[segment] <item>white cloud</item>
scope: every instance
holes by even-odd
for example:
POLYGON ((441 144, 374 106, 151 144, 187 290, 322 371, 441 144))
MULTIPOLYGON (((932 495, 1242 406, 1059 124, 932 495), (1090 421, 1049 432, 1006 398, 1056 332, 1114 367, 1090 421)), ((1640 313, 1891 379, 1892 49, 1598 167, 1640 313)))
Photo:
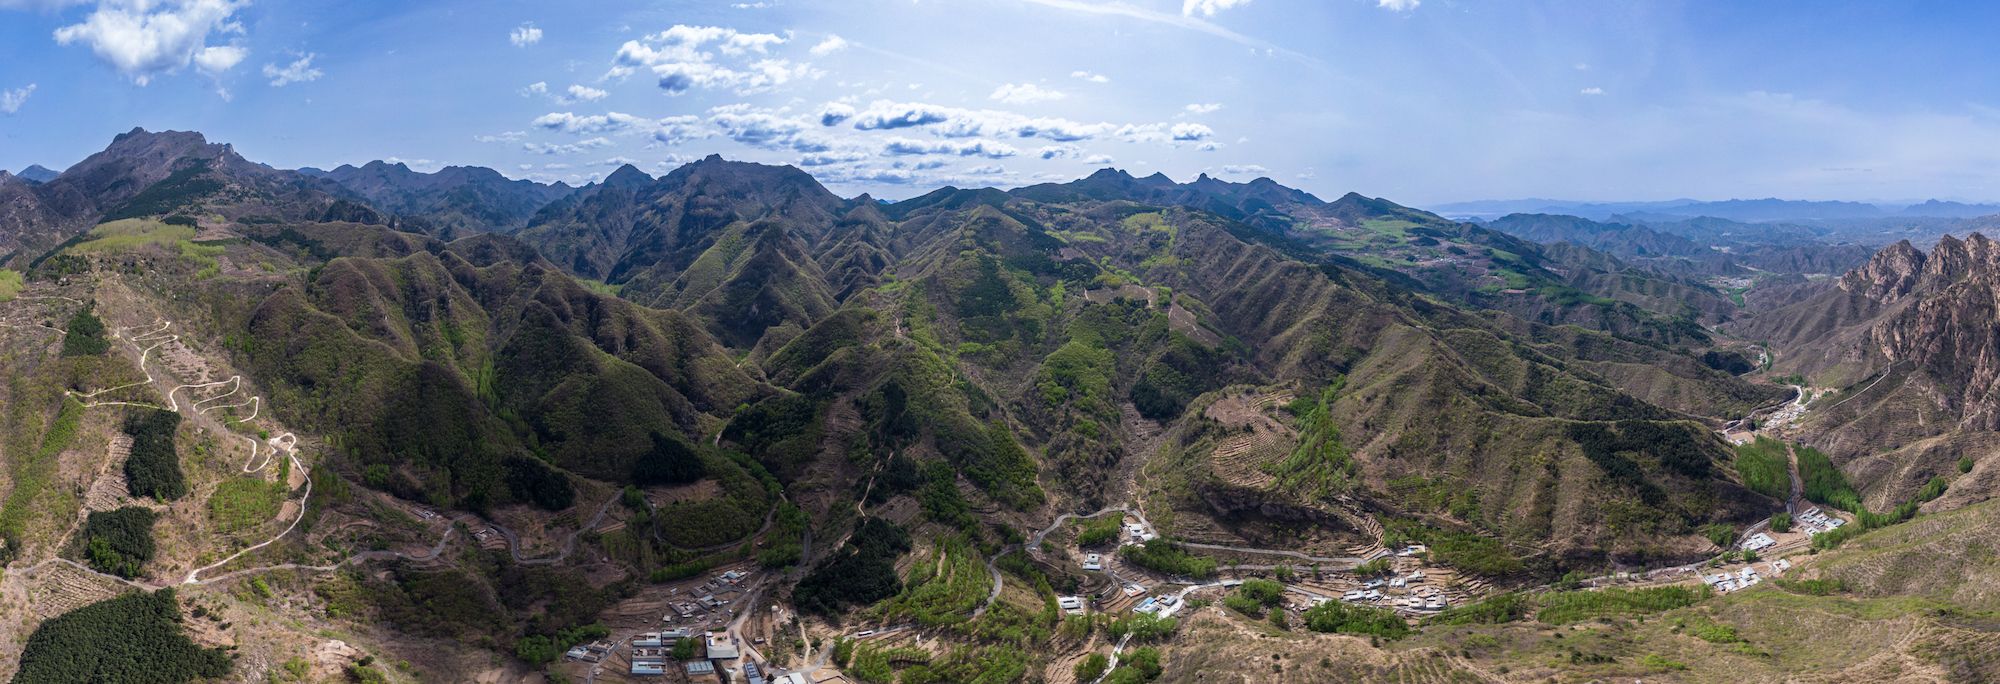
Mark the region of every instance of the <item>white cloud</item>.
POLYGON ((523 131, 506 131, 498 134, 475 136, 474 141, 484 143, 507 142, 517 142, 526 138, 527 133, 523 131))
POLYGON ((270 79, 270 86, 281 87, 291 83, 315 81, 323 75, 322 71, 311 65, 317 54, 307 53, 283 67, 267 63, 263 68, 262 72, 265 77, 270 79))
POLYGON ((614 156, 597 163, 601 166, 619 167, 627 165, 637 165, 641 162, 635 159, 619 156, 614 156))
POLYGON ((978 175, 982 176, 995 175, 1002 175, 1006 173, 1005 167, 1000 165, 982 165, 965 169, 963 172, 969 175, 978 175))
POLYGON ((1407 12, 1415 9, 1421 4, 1421 0, 1377 0, 1378 7, 1384 9, 1397 12, 1407 12))
POLYGON ((1197 115, 1203 115, 1212 113, 1218 111, 1224 107, 1219 103, 1196 103, 1186 105, 1184 109, 1187 113, 1197 115))
POLYGON ((1011 146, 986 140, 922 140, 906 138, 892 138, 883 146, 883 153, 891 155, 937 155, 978 156, 997 159, 1011 157, 1019 154, 1019 150, 1011 146))
POLYGON ((850 46, 849 42, 837 35, 830 35, 808 51, 814 57, 819 58, 843 51, 850 46))
POLYGON ((671 94, 680 94, 694 88, 731 88, 741 95, 762 92, 796 80, 817 78, 825 73, 806 63, 797 63, 785 58, 765 57, 771 48, 788 43, 789 37, 764 33, 744 33, 724 27, 675 25, 667 30, 623 43, 614 57, 614 65, 606 77, 623 78, 641 68, 653 71, 659 87, 671 94), (716 52, 737 62, 726 64, 718 60, 716 52))
POLYGON ((562 92, 553 92, 546 82, 536 82, 523 88, 519 93, 522 97, 544 96, 560 105, 568 105, 605 99, 609 93, 605 90, 579 85, 572 85, 562 92))
POLYGON ((1083 160, 1083 164, 1096 166, 1109 165, 1114 163, 1114 159, 1111 155, 1099 154, 1088 157, 1083 160))
POLYGON ((862 161, 872 158, 872 154, 856 150, 807 153, 800 158, 799 165, 804 166, 824 166, 862 161))
POLYGON ((1083 151, 1079 146, 1068 144, 1059 144, 1041 147, 1036 151, 1039 157, 1045 160, 1076 157, 1081 155, 1083 151))
POLYGON ((1213 135, 1212 129, 1206 125, 1195 123, 1177 123, 1171 127, 1170 131, 1173 141, 1204 141, 1213 135))
POLYGON ((577 115, 569 112, 547 113, 533 120, 532 125, 538 127, 576 135, 596 135, 634 132, 649 125, 651 120, 618 112, 611 112, 601 115, 577 115))
POLYGON ((1220 11, 1248 4, 1251 0, 1183 0, 1183 16, 1192 16, 1198 13, 1204 16, 1213 16, 1220 11))
POLYGON ((611 142, 608 138, 596 137, 569 144, 557 144, 530 142, 523 144, 523 149, 529 152, 545 155, 570 155, 600 149, 611 146, 611 142))
POLYGON ((988 110, 971 110, 921 103, 901 103, 880 99, 854 116, 854 128, 861 130, 889 130, 921 127, 946 137, 1038 137, 1058 142, 1084 140, 1116 131, 1119 127, 1106 123, 1087 124, 1058 118, 1034 118, 1008 112, 988 110))
POLYGON ((1585 87, 1578 92, 1583 95, 1594 96, 1606 94, 1605 92, 1601 87, 1585 87))
POLYGON ((1110 81, 1110 77, 1089 71, 1079 70, 1071 72, 1071 77, 1082 80, 1094 83, 1106 83, 1110 81))
POLYGON ((1268 175, 1269 169, 1259 165, 1249 164, 1247 165, 1226 165, 1222 167, 1221 172, 1226 175, 1268 175))
MULTIPOLYGON (((208 36, 213 33, 243 33, 243 26, 232 17, 247 3, 234 0, 105 0, 79 23, 61 26, 52 35, 60 45, 85 44, 99 58, 138 84, 145 85, 153 78, 184 68, 205 50, 208 36)), ((220 65, 224 59, 218 54, 209 56, 209 64, 220 65)))
POLYGON ((229 71, 248 57, 248 50, 239 46, 225 45, 205 47, 196 53, 193 59, 196 68, 207 74, 216 75, 229 71))
POLYGON ((853 117, 857 113, 854 107, 844 103, 834 102, 824 105, 819 114, 819 120, 822 126, 834 126, 853 117))
POLYGON ((18 112, 37 88, 37 84, 31 83, 21 88, 0 91, 0 113, 11 115, 18 112))
POLYGON ((531 22, 520 25, 509 33, 509 42, 516 47, 526 47, 539 43, 543 37, 543 31, 531 22))
POLYGON ((990 99, 1012 104, 1026 104, 1058 100, 1067 97, 1063 92, 1043 88, 1031 83, 1012 84, 1008 83, 997 88, 989 95, 990 99))
POLYGON ((1203 142, 1213 135, 1213 130, 1205 125, 1194 123, 1157 123, 1137 124, 1087 123, 1058 118, 1030 117, 1006 111, 974 110, 929 104, 878 100, 853 115, 853 128, 861 130, 921 129, 942 137, 1039 138, 1055 142, 1073 142, 1108 137, 1138 143, 1203 142))

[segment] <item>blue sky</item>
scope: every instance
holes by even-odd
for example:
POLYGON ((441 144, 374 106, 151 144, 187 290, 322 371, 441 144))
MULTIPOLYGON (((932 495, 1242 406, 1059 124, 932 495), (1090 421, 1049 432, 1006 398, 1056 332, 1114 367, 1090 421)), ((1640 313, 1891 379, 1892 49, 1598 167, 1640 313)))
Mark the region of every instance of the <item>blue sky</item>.
POLYGON ((1352 190, 1414 204, 1529 196, 1592 200, 1759 197, 2000 200, 2000 83, 1981 66, 2000 62, 2000 43, 1985 35, 2000 19, 1995 3, 1863 2, 1519 2, 1508 0, 748 0, 637 3, 480 0, 309 2, 270 0, 0 0, 0 168, 67 167, 129 128, 198 130, 256 160, 287 168, 398 159, 425 171, 447 164, 489 165, 511 176, 586 183, 629 161, 655 175, 705 154, 806 167, 839 193, 904 198, 945 184, 1006 186, 1079 177, 1106 165, 1185 180, 1200 172, 1237 181, 1262 175, 1330 197, 1352 190))

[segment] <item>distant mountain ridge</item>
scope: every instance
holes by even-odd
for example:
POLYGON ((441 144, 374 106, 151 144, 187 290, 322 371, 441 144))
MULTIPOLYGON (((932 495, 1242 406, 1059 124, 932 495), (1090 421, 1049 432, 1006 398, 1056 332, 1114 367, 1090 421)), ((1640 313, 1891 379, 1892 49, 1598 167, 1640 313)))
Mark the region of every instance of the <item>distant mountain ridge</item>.
MULTIPOLYGON (((357 167, 346 164, 318 175, 359 195, 378 209, 416 222, 410 228, 446 239, 482 232, 512 232, 526 226, 528 219, 545 205, 575 190, 562 183, 544 184, 529 180, 512 180, 486 167, 448 166, 432 173, 415 172, 401 162, 393 164, 377 160, 357 167)), ((310 175, 317 169, 301 169, 300 173, 310 175)))
POLYGON ((1869 219, 1896 217, 1968 218, 2000 214, 2000 204, 1972 203, 1932 200, 1910 205, 1818 200, 1788 200, 1775 198, 1705 201, 1688 199, 1624 202, 1587 202, 1532 198, 1515 200, 1489 200, 1443 203, 1429 207, 1440 214, 1453 217, 1491 219, 1510 214, 1563 214, 1598 220, 1611 220, 1621 214, 1682 218, 1710 217, 1749 222, 1869 219))
POLYGON ((38 164, 33 164, 13 174, 20 178, 38 183, 46 183, 55 179, 59 176, 59 172, 46 168, 38 164))

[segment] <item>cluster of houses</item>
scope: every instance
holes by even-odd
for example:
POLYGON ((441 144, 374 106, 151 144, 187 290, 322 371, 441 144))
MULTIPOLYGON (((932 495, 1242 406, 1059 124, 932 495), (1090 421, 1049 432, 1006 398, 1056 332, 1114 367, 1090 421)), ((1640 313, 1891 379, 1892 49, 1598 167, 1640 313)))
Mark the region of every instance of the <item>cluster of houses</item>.
POLYGON ((1814 507, 1798 515, 1796 521, 1809 535, 1815 535, 1836 529, 1846 524, 1845 520, 1836 515, 1827 515, 1819 507, 1814 507))
POLYGON ((1754 568, 1745 566, 1737 573, 1718 573, 1704 576, 1702 581, 1720 593, 1726 593, 1756 585, 1761 582, 1761 578, 1754 568))
POLYGON ((1759 552, 1776 545, 1776 540, 1767 534, 1760 532, 1751 536, 1742 542, 1741 548, 1748 551, 1759 552))
MULTIPOLYGON (((740 584, 749 574, 736 570, 731 570, 720 574, 689 590, 688 598, 668 602, 672 613, 662 617, 664 622, 689 621, 698 622, 705 617, 710 624, 719 624, 724 616, 734 616, 734 608, 727 608, 741 593, 740 584)), ((680 593, 677 587, 672 593, 680 593)))
POLYGON ((1175 594, 1163 594, 1155 597, 1149 597, 1142 601, 1133 609, 1135 613, 1150 614, 1166 617, 1175 614, 1182 606, 1182 598, 1175 594))
POLYGON ((1442 590, 1424 584, 1426 577, 1422 570, 1415 570, 1406 575, 1374 579, 1364 582, 1359 589, 1347 591, 1339 599, 1344 602, 1351 603, 1384 605, 1394 609, 1421 612, 1436 612, 1449 607, 1449 601, 1442 590), (1391 595, 1384 592, 1384 588, 1394 590, 1407 590, 1401 595, 1391 595))
POLYGON ((1127 544, 1138 544, 1147 542, 1157 538, 1157 535, 1145 528, 1145 526, 1139 523, 1126 523, 1125 528, 1128 538, 1127 544))

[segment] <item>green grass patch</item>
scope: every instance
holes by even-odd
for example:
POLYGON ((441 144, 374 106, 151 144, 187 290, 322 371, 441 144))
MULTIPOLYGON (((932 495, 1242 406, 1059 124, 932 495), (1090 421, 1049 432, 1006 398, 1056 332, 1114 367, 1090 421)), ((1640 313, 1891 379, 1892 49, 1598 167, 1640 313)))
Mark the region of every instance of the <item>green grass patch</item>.
POLYGON ((284 484, 259 479, 237 478, 222 482, 208 500, 209 515, 219 532, 229 534, 253 528, 277 515, 285 494, 284 484))
POLYGON ((8 269, 0 269, 0 302, 10 301, 17 295, 24 285, 23 275, 19 272, 8 269))
POLYGON ((1122 515, 1108 515, 1097 518, 1080 521, 1077 543, 1081 547, 1090 547, 1097 546, 1114 541, 1118 538, 1122 527, 1122 515))
MULTIPOLYGON (((1344 445, 1338 424, 1333 414, 1333 406, 1345 379, 1338 379, 1322 391, 1316 404, 1304 406, 1298 422, 1301 443, 1290 455, 1266 468, 1266 472, 1276 478, 1279 486, 1310 498, 1325 498, 1346 492, 1354 486, 1357 465, 1344 445)), ((1293 405, 1288 405, 1288 410, 1296 410, 1293 405)))
POLYGON ((1157 538, 1138 545, 1121 547, 1119 555, 1135 565, 1166 574, 1200 579, 1214 576, 1218 564, 1215 559, 1190 553, 1178 544, 1164 538, 1157 538))
POLYGON ((0 504, 0 535, 10 539, 19 539, 28 519, 36 510, 34 503, 56 473, 56 458, 76 437, 84 409, 81 403, 66 398, 57 414, 43 433, 39 447, 25 458, 15 458, 10 465, 10 473, 13 485, 4 504, 0 504))
POLYGON ((1390 639, 1399 639, 1411 633, 1411 628, 1401 617, 1389 610, 1365 606, 1352 605, 1337 601, 1327 601, 1307 610, 1303 616, 1304 625, 1313 631, 1325 633, 1361 634, 1390 639))
POLYGON ((1662 612, 1692 605, 1709 597, 1712 591, 1706 587, 1669 586, 1656 588, 1585 590, 1546 593, 1539 598, 1541 608, 1536 615, 1537 620, 1551 624, 1567 624, 1604 616, 1645 614, 1662 612))
POLYGON ((1774 499, 1785 500, 1790 498, 1791 482, 1787 449, 1784 443, 1759 435, 1753 442, 1736 446, 1736 467, 1745 485, 1754 491, 1774 499))

